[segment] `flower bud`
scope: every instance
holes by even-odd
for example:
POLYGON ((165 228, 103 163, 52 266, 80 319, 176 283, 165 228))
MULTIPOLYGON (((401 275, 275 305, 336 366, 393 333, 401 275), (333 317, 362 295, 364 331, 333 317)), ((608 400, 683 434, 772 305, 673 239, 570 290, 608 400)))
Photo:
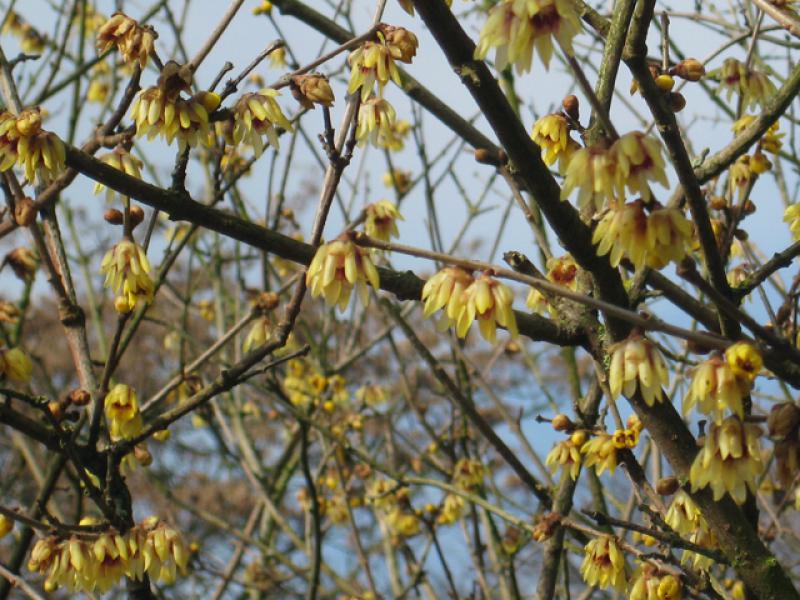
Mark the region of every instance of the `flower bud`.
POLYGON ((551 424, 554 430, 559 431, 568 431, 574 428, 574 425, 567 415, 563 414, 557 414, 552 420, 551 424))
POLYGON ((743 203, 742 212, 747 215, 750 215, 756 212, 756 204, 749 199, 743 203))
POLYGON ((171 437, 171 433, 169 429, 163 429, 153 433, 153 438, 157 441, 161 442, 165 441, 171 437))
POLYGON ((800 408, 793 403, 788 402, 773 406, 767 420, 767 425, 770 439, 777 441, 782 441, 795 435, 800 425, 800 408))
POLYGON ((280 299, 277 293, 273 292, 264 292, 258 296, 255 302, 255 308, 260 312, 268 312, 274 310, 279 305, 280 299))
POLYGON ((144 219, 144 212, 142 208, 134 205, 130 207, 130 211, 131 229, 136 228, 144 219))
POLYGON ((14 525, 14 521, 3 514, 0 514, 0 539, 4 537, 9 534, 12 530, 14 525))
POLYGON ((54 400, 48 403, 48 410, 53 417, 57 421, 61 421, 63 414, 63 408, 60 402, 54 400))
POLYGON ((574 95, 568 95, 563 99, 562 103, 562 107, 565 113, 571 118, 576 121, 578 121, 580 116, 579 111, 579 102, 578 98, 574 95))
POLYGON ((19 279, 25 280, 32 279, 38 267, 38 258, 34 251, 24 247, 20 247, 13 250, 6 255, 5 260, 9 265, 19 279))
POLYGON ((722 196, 716 195, 711 197, 709 204, 710 208, 714 210, 724 210, 728 205, 727 200, 722 196))
POLYGON ((656 84, 663 92, 670 92, 673 88, 675 84, 673 77, 667 74, 660 74, 655 79, 656 84))
POLYGON ((674 493, 678 490, 679 486, 679 482, 677 478, 673 476, 669 476, 667 477, 663 477, 658 480, 656 484, 656 490, 659 495, 666 496, 670 495, 674 493))
POLYGON ((151 466, 153 459, 152 455, 146 447, 142 444, 139 445, 135 446, 134 451, 134 456, 137 461, 141 466, 146 467, 151 466))
POLYGON ((124 217, 122 212, 114 208, 110 208, 105 211, 104 216, 104 220, 110 224, 117 225, 123 225, 124 217))
POLYGON ((14 215, 16 222, 19 226, 26 227, 32 225, 36 219, 36 210, 34 202, 31 198, 26 197, 16 202, 15 213, 14 215))
POLYGON ((68 402, 73 405, 78 406, 85 406, 89 404, 91 400, 91 396, 88 391, 80 388, 78 388, 71 391, 67 397, 68 402))
POLYGON ((575 447, 580 447, 586 442, 587 436, 586 432, 582 430, 578 430, 571 435, 570 440, 575 447))
POLYGON ((700 80, 705 74, 705 70, 703 64, 699 61, 692 58, 681 60, 675 67, 674 70, 675 75, 689 81, 695 82, 700 80))
POLYGON ((333 103, 335 98, 332 90, 327 78, 322 75, 316 74, 309 75, 301 75, 293 77, 290 83, 290 86, 293 97, 305 108, 309 109, 313 108, 313 104, 318 104, 330 107, 333 103))
POLYGON ((484 148, 479 148, 474 151, 474 157, 476 162, 493 166, 501 166, 506 162, 507 158, 504 152, 496 152, 492 150, 484 148))
POLYGON ((677 113, 684 109, 686 105, 686 101, 685 97, 681 94, 677 92, 669 92, 668 99, 670 107, 673 112, 677 113))

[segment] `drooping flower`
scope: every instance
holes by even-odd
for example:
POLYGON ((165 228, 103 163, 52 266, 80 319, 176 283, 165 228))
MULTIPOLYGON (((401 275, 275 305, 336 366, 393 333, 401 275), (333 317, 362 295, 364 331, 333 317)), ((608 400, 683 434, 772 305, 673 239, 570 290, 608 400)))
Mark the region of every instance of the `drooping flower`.
POLYGON ((24 351, 18 348, 8 348, 6 349, 0 349, 0 380, 5 379, 17 383, 25 384, 30 381, 33 367, 31 360, 24 351))
POLYGON ((255 319, 243 343, 242 350, 245 352, 249 352, 254 349, 264 346, 269 340, 272 334, 273 329, 273 325, 270 318, 265 315, 255 319))
POLYGON ((646 201, 650 201, 651 197, 650 182, 657 182, 667 189, 669 184, 666 176, 665 167, 660 144, 654 137, 635 131, 622 135, 612 146, 611 151, 614 155, 616 187, 618 198, 624 198, 625 188, 629 193, 639 195, 646 201))
POLYGON ((566 200, 575 189, 579 189, 578 198, 578 205, 582 210, 591 205, 598 211, 603 209, 607 203, 615 200, 616 192, 616 172, 615 155, 606 148, 598 145, 577 149, 572 155, 566 168, 565 177, 561 192, 561 199, 566 200))
POLYGON ((377 290, 380 286, 379 275, 367 251, 347 239, 338 239, 319 247, 309 266, 306 277, 306 283, 313 297, 323 295, 329 306, 338 306, 341 311, 347 307, 354 285, 364 307, 369 304, 368 284, 377 290))
POLYGON ((481 485, 485 476, 487 470, 481 461, 476 459, 463 458, 458 460, 454 467, 452 476, 453 484, 462 489, 467 490, 473 490, 481 485))
POLYGON ((743 423, 737 416, 729 416, 719 424, 713 423, 705 437, 704 446, 695 458, 690 471, 691 486, 693 491, 710 485, 716 502, 727 492, 740 505, 746 500, 748 488, 754 494, 756 490, 756 482, 763 469, 759 439, 761 431, 755 424, 743 423))
POLYGON ((388 148, 393 141, 396 114, 395 110, 389 102, 383 98, 375 97, 368 100, 360 105, 358 113, 358 120, 356 134, 359 146, 363 146, 368 141, 373 145, 379 148, 388 148))
POLYGON ((458 267, 445 267, 425 282, 421 297, 424 304, 423 316, 427 318, 440 309, 445 309, 442 318, 442 329, 445 329, 455 322, 464 306, 465 300, 463 293, 474 281, 473 276, 467 271, 458 267))
POLYGON ((209 113, 214 111, 220 104, 220 96, 214 93, 201 91, 188 98, 181 97, 180 90, 165 88, 163 84, 144 89, 137 97, 131 109, 136 126, 136 134, 140 137, 145 136, 149 139, 160 136, 170 143, 177 138, 181 148, 208 145, 211 141, 209 122, 209 113))
POLYGON ((785 210, 783 217, 783 221, 789 224, 790 230, 794 239, 796 240, 800 240, 800 203, 790 204, 785 210))
POLYGON ((489 273, 484 272, 467 287, 463 293, 462 306, 456 322, 456 334, 460 337, 465 337, 473 321, 477 319, 481 335, 488 341, 492 343, 496 342, 496 330, 498 325, 506 328, 513 338, 518 335, 516 320, 512 307, 513 299, 513 294, 507 286, 494 279, 489 273))
POLYGON ((588 468, 594 466, 597 475, 601 475, 606 469, 613 475, 618 463, 618 456, 617 451, 620 449, 615 442, 614 436, 604 432, 592 437, 581 446, 581 453, 586 456, 584 463, 584 467, 588 468))
POLYGON ((313 74, 299 75, 292 78, 290 84, 290 88, 293 96, 305 109, 311 109, 316 104, 328 107, 332 106, 335 98, 327 77, 315 73, 313 74))
POLYGON ((24 167, 26 179, 30 182, 49 183, 56 179, 65 169, 66 147, 57 135, 41 128, 42 118, 40 108, 26 108, 16 116, 9 112, 0 113, 0 173, 8 170, 15 164, 24 167))
MULTIPOLYGON (((392 188, 396 190, 398 194, 403 195, 409 191, 411 187, 412 179, 410 171, 395 168, 383 174, 382 181, 383 185, 388 188, 392 188)), ((398 124, 402 122, 398 120, 398 124)))
POLYGON ((147 61, 154 48, 156 36, 155 31, 150 27, 142 26, 134 19, 120 12, 115 12, 98 30, 96 45, 98 52, 102 54, 109 50, 112 46, 116 46, 124 61, 129 64, 137 62, 143 70, 146 65, 147 61))
POLYGON ((663 572, 654 564, 647 562, 642 562, 634 575, 629 592, 628 600, 681 600, 683 596, 683 589, 679 578, 672 574, 663 572))
MULTIPOLYGON (((100 161, 133 177, 141 180, 141 168, 144 164, 131 154, 123 147, 118 145, 111 151, 99 157, 100 161)), ((93 193, 96 195, 106 188, 106 200, 111 202, 118 193, 111 188, 107 188, 104 184, 98 182, 94 184, 93 193)))
MULTIPOLYGON (((776 155, 782 146, 782 138, 786 135, 783 133, 778 133, 779 127, 779 122, 775 121, 766 131, 758 142, 758 147, 762 150, 776 155)), ((738 136, 758 118, 753 115, 744 115, 733 123, 732 130, 738 136)))
POLYGON ((154 283, 149 274, 151 269, 149 262, 143 248, 130 239, 124 239, 107 252, 101 263, 101 270, 106 276, 104 285, 110 288, 119 295, 114 307, 120 312, 124 313, 132 311, 139 302, 148 303, 152 302, 154 291, 154 283))
POLYGON ((0 540, 7 535, 13 530, 14 526, 14 521, 8 517, 4 514, 0 514, 0 540))
POLYGON ((714 422, 721 423, 728 409, 741 418, 744 417, 743 399, 749 392, 751 386, 749 380, 738 377, 728 363, 720 355, 715 355, 702 363, 695 369, 689 389, 683 401, 683 411, 686 416, 695 405, 704 414, 712 418, 714 422))
POLYGON ((136 392, 130 386, 123 384, 116 384, 107 394, 104 401, 105 414, 109 424, 109 433, 112 440, 132 439, 140 433, 143 427, 143 423, 136 392))
POLYGON ((777 92, 774 85, 766 74, 751 67, 734 58, 727 58, 719 69, 709 73, 710 77, 717 79, 720 83, 720 91, 725 90, 729 101, 733 92, 738 93, 745 109, 762 105, 777 92))
POLYGON ((669 375, 665 361, 657 347, 641 333, 635 331, 626 339, 610 347, 611 360, 609 368, 609 386, 612 399, 616 399, 621 393, 630 398, 636 393, 637 389, 648 406, 652 406, 663 399, 663 393, 662 386, 667 386, 669 382, 669 375))
POLYGON ((465 503, 462 497, 456 494, 447 494, 444 499, 440 510, 436 519, 437 524, 443 525, 447 525, 455 523, 463 516, 465 509, 465 503))
POLYGON ((496 48, 495 65, 498 70, 503 70, 510 64, 514 65, 517 72, 526 72, 530 70, 535 49, 545 67, 549 69, 549 62, 554 50, 553 36, 568 54, 572 55, 572 39, 581 30, 580 21, 574 7, 565 0, 503 0, 490 9, 488 18, 480 34, 480 38, 475 50, 475 59, 485 59, 491 49, 496 48))
POLYGON ((365 231, 369 236, 388 243, 392 237, 398 237, 399 233, 397 225, 397 221, 403 219, 396 206, 388 200, 381 200, 366 206, 365 211, 365 231))
POLYGON ((603 589, 612 588, 622 592, 626 585, 625 562, 624 555, 615 538, 605 535, 596 538, 587 543, 584 550, 585 554, 580 570, 583 579, 588 585, 598 587, 603 589))
POLYGON ((547 456, 545 463, 554 475, 560 468, 574 480, 577 479, 581 465, 581 456, 580 449, 585 441, 586 436, 584 432, 580 431, 572 435, 567 439, 557 442, 547 456))
POLYGON ((688 251, 692 233, 692 224, 678 208, 657 207, 648 214, 645 209, 645 203, 640 199, 617 208, 610 208, 597 225, 593 234, 593 243, 598 244, 597 251, 598 255, 610 254, 609 259, 613 266, 618 266, 624 255, 629 259, 637 270, 647 266, 656 269, 662 268, 671 261, 677 262, 684 258, 688 251))

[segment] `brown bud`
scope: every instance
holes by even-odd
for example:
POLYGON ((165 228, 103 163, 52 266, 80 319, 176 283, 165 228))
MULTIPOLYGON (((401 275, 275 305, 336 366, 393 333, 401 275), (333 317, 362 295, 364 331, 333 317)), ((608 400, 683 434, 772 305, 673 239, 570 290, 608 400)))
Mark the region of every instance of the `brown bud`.
POLYGON ((741 241, 745 241, 748 239, 749 235, 745 230, 736 228, 734 231, 734 234, 735 238, 741 241))
POLYGON ((686 105, 686 99, 681 93, 677 92, 669 92, 668 97, 669 106, 674 113, 677 113, 684 109, 686 105))
POLYGON ((152 455, 143 443, 134 447, 134 456, 137 461, 140 465, 144 467, 148 467, 152 463, 153 459, 152 455))
POLYGON ((110 208, 105 211, 104 216, 104 220, 109 223, 115 225, 122 225, 124 220, 123 213, 116 209, 110 208))
POLYGON ((76 388, 69 393, 67 397, 67 401, 71 404, 77 406, 85 406, 89 404, 91 400, 91 396, 88 391, 80 388, 76 388))
POLYGON ((728 205, 727 200, 722 196, 714 195, 716 196, 712 196, 709 202, 709 206, 714 210, 724 210, 728 205))
POLYGON ((565 113, 571 118, 576 121, 578 121, 580 116, 579 109, 579 99, 574 95, 568 95, 563 99, 562 103, 562 107, 565 113))
POLYGON ((568 416, 562 413, 555 415, 551 422, 553 429, 557 431, 569 431, 574 429, 574 425, 568 416))
POLYGON ((23 280, 27 280, 33 277, 38 267, 38 257, 34 251, 24 247, 20 247, 13 250, 6 255, 5 260, 12 269, 17 277, 23 280))
POLYGON ((34 202, 31 198, 26 197, 16 202, 15 213, 15 219, 17 224, 24 227, 32 225, 36 219, 36 210, 34 202))
POLYGON ((262 292, 257 298, 255 304, 255 308, 261 312, 267 312, 275 309, 279 305, 280 299, 277 293, 273 292, 262 292))
POLYGON ((767 425, 770 439, 777 441, 782 441, 792 436, 795 436, 800 425, 800 408, 793 403, 788 402, 774 405, 767 419, 767 425))
POLYGON ((295 217, 295 213, 293 209, 286 207, 288 208, 283 208, 280 213, 282 218, 284 218, 291 221, 294 221, 295 217))
POLYGON ((756 207, 755 203, 748 199, 743 204, 742 208, 742 212, 747 215, 750 215, 756 212, 756 207))
POLYGON ((294 76, 291 80, 290 87, 293 96, 304 108, 311 109, 315 103, 328 107, 332 105, 335 99, 334 95, 327 78, 322 75, 316 74, 294 76))
POLYGON ((136 228, 144 219, 144 212, 142 208, 134 205, 130 209, 130 213, 131 227, 136 228))
POLYGON ((675 75, 684 79, 695 82, 700 80, 705 74, 705 70, 703 64, 699 61, 693 58, 689 58, 681 61, 675 66, 674 71, 675 75))
POLYGON ((474 151, 475 160, 480 163, 495 166, 501 166, 505 163, 504 157, 504 153, 500 152, 496 152, 492 150, 484 148, 479 148, 474 151))
POLYGON ((679 482, 677 478, 673 476, 669 476, 667 477, 663 477, 658 480, 656 484, 656 489, 657 493, 663 496, 667 496, 672 494, 676 492, 679 486, 679 482))
POLYGON ((519 344, 516 340, 511 340, 505 345, 504 349, 505 353, 509 355, 514 355, 519 353, 521 349, 519 344))

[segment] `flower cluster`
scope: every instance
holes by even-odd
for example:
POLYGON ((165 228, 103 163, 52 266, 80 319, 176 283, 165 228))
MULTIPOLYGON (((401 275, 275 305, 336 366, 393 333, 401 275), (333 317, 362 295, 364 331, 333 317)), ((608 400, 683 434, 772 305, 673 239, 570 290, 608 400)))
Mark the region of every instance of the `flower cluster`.
POLYGON ((305 409, 312 405, 317 406, 328 412, 333 412, 336 408, 345 406, 350 401, 350 395, 344 378, 340 375, 334 375, 327 377, 315 368, 307 361, 295 359, 289 362, 286 376, 283 382, 284 389, 291 403, 296 406, 305 409))
POLYGON ((116 12, 98 29, 96 44, 98 53, 104 53, 115 46, 120 53, 124 61, 128 64, 138 63, 143 70, 146 65, 149 57, 154 51, 156 35, 152 27, 142 26, 134 19, 120 12, 116 12))
POLYGON ((374 507, 394 535, 402 537, 410 537, 419 533, 422 525, 419 512, 412 507, 408 488, 399 488, 387 480, 375 480, 368 488, 366 499, 367 503, 374 507))
POLYGON ((341 311, 347 307, 354 285, 363 305, 367 306, 369 302, 368 284, 377 290, 380 286, 379 274, 367 251, 345 237, 320 246, 317 250, 309 266, 306 276, 306 283, 313 297, 323 295, 329 306, 338 306, 341 311))
POLYGON ((392 237, 398 237, 399 233, 397 225, 397 221, 403 219, 395 204, 387 200, 381 200, 366 206, 365 211, 365 231, 369 236, 388 243, 392 237))
POLYGON ((569 160, 565 173, 565 178, 561 194, 562 199, 567 199, 574 189, 579 189, 578 204, 582 208, 593 204, 596 210, 601 210, 607 203, 616 203, 624 200, 626 188, 629 193, 638 195, 648 202, 652 199, 650 181, 669 187, 660 143, 654 138, 637 131, 633 131, 623 135, 608 148, 602 145, 592 146, 575 150, 569 160))
POLYGON ((232 109, 232 121, 225 121, 218 123, 217 129, 223 136, 229 145, 234 146, 245 143, 253 147, 257 157, 263 152, 265 136, 273 148, 279 148, 278 135, 278 126, 286 131, 292 131, 292 125, 282 111, 276 99, 281 94, 276 90, 269 88, 265 88, 256 93, 247 93, 238 99, 232 109))
POLYGON ((546 165, 551 166, 559 159, 563 171, 579 146, 570 136, 570 125, 566 116, 560 113, 552 113, 537 120, 532 128, 531 138, 542 150, 542 158, 546 165))
POLYGON ((720 423, 713 423, 706 435, 703 447, 694 460, 690 472, 690 480, 693 491, 710 485, 715 500, 719 500, 727 491, 738 504, 742 504, 746 500, 748 488, 754 494, 756 489, 756 481, 763 469, 759 439, 761 432, 758 426, 744 422, 736 416, 729 416, 720 423))
POLYGON ((633 449, 638 443, 643 424, 637 418, 632 416, 627 424, 627 428, 617 430, 612 434, 603 432, 593 437, 581 445, 581 454, 585 455, 584 464, 586 468, 594 466, 597 475, 601 475, 606 469, 613 475, 618 463, 618 451, 624 449, 633 449))
POLYGON ((572 54, 572 40, 580 30, 580 21, 573 5, 566 0, 502 0, 491 9, 475 50, 475 59, 485 59, 491 49, 496 48, 495 65, 498 70, 504 70, 509 64, 513 64, 518 72, 526 72, 530 70, 535 49, 545 67, 549 69, 549 62, 554 51, 553 36, 568 54, 572 54))
POLYGON ((411 64, 417 50, 418 40, 413 33, 404 28, 380 24, 374 41, 367 41, 348 56, 348 63, 351 67, 351 73, 348 88, 348 93, 353 94, 360 90, 362 103, 366 101, 373 93, 376 82, 378 86, 378 95, 382 97, 384 88, 390 80, 401 85, 400 75, 395 61, 411 64))
POLYGON ((486 468, 481 461, 474 459, 463 458, 458 460, 454 467, 452 480, 454 485, 462 489, 470 491, 474 490, 482 484, 486 472, 486 468))
POLYGON ((179 570, 185 572, 189 559, 189 552, 187 546, 179 532, 156 517, 149 517, 123 535, 112 531, 103 533, 94 539, 76 536, 65 539, 51 536, 38 540, 31 552, 28 569, 46 577, 45 590, 51 592, 62 585, 72 591, 105 593, 124 576, 139 581, 147 574, 154 579, 167 584, 173 583, 179 570))
POLYGON ((643 562, 634 574, 629 591, 629 600, 681 600, 683 596, 683 591, 680 579, 673 574, 663 572, 654 564, 647 562, 643 562))
POLYGON ((122 314, 132 311, 140 301, 147 304, 153 301, 154 283, 149 274, 151 268, 144 249, 131 239, 124 239, 107 252, 101 263, 101 272, 106 275, 104 285, 112 289, 118 296, 115 302, 115 309, 122 314))
MULTIPOLYGON (((714 549, 717 545, 716 538, 695 503, 685 491, 678 490, 668 508, 665 521, 674 531, 691 542, 705 548, 714 549)), ((683 553, 682 562, 692 559, 695 567, 706 569, 712 564, 712 558, 688 550, 683 553)))
POLYGON ((613 266, 618 266, 623 257, 627 257, 638 271, 645 266, 660 270, 671 261, 678 262, 684 258, 688 252, 693 230, 691 222, 685 217, 680 209, 657 206, 653 208, 645 205, 644 200, 636 200, 616 208, 610 208, 601 219, 595 229, 592 240, 597 246, 597 255, 609 254, 609 260, 613 266))
POLYGON ((612 588, 622 592, 626 585, 625 562, 623 552, 615 538, 605 535, 596 538, 587 543, 584 550, 585 554, 580 570, 582 577, 588 585, 603 588, 612 588))
POLYGON ((29 382, 31 377, 33 366, 31 360, 24 351, 18 348, 0 348, 0 381, 6 379, 11 382, 24 384, 29 382))
POLYGON ((762 105, 776 93, 776 88, 765 73, 749 67, 737 59, 729 58, 724 61, 722 66, 718 69, 709 73, 709 76, 720 82, 720 91, 726 90, 726 99, 730 100, 731 95, 734 91, 739 95, 745 109, 762 105))
POLYGON ((368 141, 376 147, 388 149, 396 145, 396 112, 392 105, 385 99, 378 97, 373 97, 360 105, 358 115, 356 134, 359 146, 365 145, 368 141))
POLYGON ((546 464, 554 475, 560 468, 574 480, 576 480, 580 471, 581 463, 581 449, 586 441, 586 432, 578 430, 571 434, 567 439, 557 442, 546 458, 546 464))
POLYGON ((25 109, 16 116, 9 112, 0 113, 0 172, 6 171, 16 164, 24 168, 26 178, 30 182, 49 183, 59 176, 65 167, 66 150, 64 144, 56 134, 42 129, 42 115, 40 109, 37 107, 25 109))
POLYGON ((657 347, 640 332, 634 331, 628 338, 610 347, 611 360, 609 368, 609 386, 612 399, 616 399, 621 393, 630 398, 636 393, 637 389, 646 403, 650 406, 663 400, 663 392, 662 387, 669 384, 669 375, 665 361, 657 347))
MULTIPOLYGON (((100 161, 133 177, 141 180, 141 170, 143 163, 129 152, 123 146, 117 146, 111 151, 99 157, 100 161)), ((94 184, 93 193, 98 195, 104 188, 106 191, 106 201, 111 202, 118 193, 111 188, 107 188, 104 184, 98 182, 94 184)))
MULTIPOLYGON (((686 415, 695 406, 705 415, 711 417, 714 422, 721 423, 728 409, 740 418, 744 418, 743 398, 751 391, 752 381, 748 376, 739 376, 726 359, 718 355, 714 355, 699 365, 694 371, 692 381, 683 402, 683 411, 686 415)), ((736 351, 732 351, 730 356, 735 357, 736 351)), ((737 368, 740 373, 742 368, 737 368)))

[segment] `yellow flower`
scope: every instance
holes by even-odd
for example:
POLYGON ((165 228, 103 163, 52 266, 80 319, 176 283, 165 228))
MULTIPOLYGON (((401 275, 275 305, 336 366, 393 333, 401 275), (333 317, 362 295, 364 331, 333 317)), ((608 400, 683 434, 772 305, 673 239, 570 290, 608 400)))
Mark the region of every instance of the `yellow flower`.
POLYGON ((131 439, 141 432, 143 424, 137 396, 134 389, 124 384, 116 384, 105 397, 104 406, 106 417, 109 423, 109 430, 112 440, 131 439))
MULTIPOLYGON (((143 164, 141 161, 129 153, 126 149, 121 146, 117 146, 111 151, 99 157, 100 161, 121 171, 132 177, 141 179, 141 168, 143 164)), ((107 188, 104 184, 98 182, 94 184, 93 193, 96 195, 106 188, 106 201, 111 202, 118 193, 111 188, 107 188)))
POLYGON ((429 317, 438 310, 445 309, 444 313, 440 322, 441 329, 445 329, 457 320, 460 313, 465 304, 464 291, 473 283, 474 279, 470 273, 458 267, 445 267, 425 282, 421 296, 424 306, 423 314, 425 318, 429 317))
POLYGON ((456 494, 447 494, 444 499, 441 509, 437 517, 436 522, 441 525, 446 525, 455 523, 464 515, 465 505, 463 498, 456 494))
POLYGON ((359 146, 363 146, 368 141, 375 146, 381 148, 388 148, 393 142, 396 114, 395 110, 389 102, 382 98, 371 98, 360 105, 358 113, 358 121, 356 135, 359 146))
POLYGON ((399 233, 397 225, 397 220, 403 220, 402 216, 395 205, 391 202, 387 200, 382 200, 368 205, 365 209, 365 231, 369 236, 388 243, 392 237, 399 237, 399 233))
POLYGON ((574 443, 571 438, 557 442, 546 458, 546 464, 554 475, 560 468, 567 472, 573 480, 576 480, 580 471, 581 463, 580 445, 574 443))
POLYGON ((692 232, 692 224, 678 208, 655 207, 648 216, 643 200, 637 200, 617 208, 609 209, 597 225, 593 234, 593 243, 598 244, 597 252, 600 256, 610 253, 609 260, 613 266, 618 266, 624 255, 629 259, 637 270, 645 266, 657 269, 662 268, 671 261, 678 262, 688 253, 692 232))
POLYGON ((748 155, 743 155, 738 158, 729 169, 729 191, 731 195, 738 193, 740 200, 744 197, 748 190, 750 182, 753 178, 754 173, 751 167, 751 157, 748 155))
POLYGON ((597 475, 601 475, 606 469, 613 475, 618 463, 617 448, 614 441, 614 437, 607 433, 600 433, 581 445, 581 453, 587 456, 583 465, 587 468, 594 466, 597 475))
POLYGON ((7 379, 12 382, 24 384, 30 382, 33 367, 32 362, 25 352, 18 348, 11 348, 9 349, 0 349, 0 379, 7 379))
POLYGON ((355 397, 358 401, 369 407, 375 407, 385 403, 387 400, 387 392, 385 388, 378 384, 368 384, 362 386, 356 390, 355 397))
POLYGON ((305 109, 312 109, 315 103, 328 107, 332 106, 335 98, 329 83, 327 77, 317 74, 310 74, 308 75, 301 75, 293 77, 290 82, 290 88, 293 96, 305 109))
POLYGON ((367 283, 377 290, 380 286, 379 275, 367 251, 346 239, 339 239, 319 247, 308 269, 306 276, 306 283, 313 297, 324 295, 326 302, 331 306, 338 306, 341 311, 347 307, 354 285, 363 305, 367 306, 369 302, 367 283))
POLYGON ((555 163, 557 159, 565 154, 572 154, 570 150, 574 142, 569 136, 570 131, 569 124, 565 116, 559 113, 553 113, 545 116, 536 121, 533 127, 531 137, 536 144, 542 149, 542 157, 545 163, 549 166, 555 163))
POLYGON ((386 519, 387 524, 393 533, 405 537, 411 537, 420 533, 421 525, 419 517, 411 510, 399 507, 395 507, 387 514, 386 519))
POLYGON ((462 458, 456 464, 453 471, 453 484, 460 488, 467 490, 472 490, 478 487, 482 484, 486 472, 486 468, 479 460, 475 459, 462 458))
POLYGON ((506 328, 513 339, 517 337, 518 333, 515 315, 512 308, 513 294, 507 286, 492 278, 489 273, 485 272, 478 278, 473 280, 463 292, 462 305, 456 321, 456 333, 458 337, 464 338, 473 322, 477 318, 481 335, 488 341, 492 343, 496 342, 496 329, 498 325, 506 328))
POLYGON ((629 593, 629 600, 681 600, 683 596, 680 580, 672 574, 662 574, 657 567, 650 563, 642 562, 636 572, 629 593))
POLYGON ((8 170, 15 164, 24 167, 26 179, 30 182, 49 183, 56 179, 64 170, 66 153, 65 146, 58 136, 41 128, 42 116, 40 108, 29 108, 21 112, 16 116, 9 112, 0 113, 0 173, 8 170))
MULTIPOLYGON (((779 125, 777 121, 768 128, 766 132, 759 141, 758 145, 761 150, 775 154, 777 154, 782 145, 782 138, 786 135, 783 133, 778 133, 779 125)), ((744 115, 733 123, 732 129, 736 135, 739 135, 756 120, 757 117, 753 115, 744 115)))
POLYGON ((783 221, 789 223, 791 233, 795 240, 800 240, 800 203, 796 203, 788 206, 785 210, 783 218, 783 221))
POLYGON ((138 95, 131 109, 136 126, 136 133, 138 137, 147 136, 149 140, 160 134, 169 144, 177 138, 181 148, 208 145, 211 141, 209 122, 209 114, 219 106, 220 98, 216 93, 202 91, 187 99, 180 96, 180 91, 171 90, 160 85, 145 89, 138 95))
POLYGON ((725 355, 728 364, 736 377, 751 384, 758 375, 763 367, 763 360, 759 351, 751 343, 742 341, 734 344, 726 350, 725 355))
POLYGON ((513 64, 518 72, 526 72, 530 70, 535 49, 545 67, 549 69, 549 62, 553 52, 553 35, 568 54, 572 55, 572 39, 580 30, 580 21, 574 8, 567 0, 503 0, 491 8, 475 50, 475 59, 485 59, 490 49, 496 48, 495 65, 498 70, 504 70, 509 64, 513 64))
POLYGON ((591 540, 585 547, 585 556, 580 569, 581 574, 584 580, 588 585, 603 588, 613 588, 621 592, 626 587, 625 563, 624 556, 617 542, 613 537, 605 535, 591 540))
POLYGON ((683 597, 682 586, 680 580, 675 575, 667 574, 659 582, 657 590, 657 600, 681 600, 683 597))
POLYGON ((756 490, 756 481, 763 469, 758 438, 761 432, 759 428, 752 424, 743 423, 738 417, 730 416, 719 424, 713 423, 705 437, 704 446, 695 458, 690 471, 692 492, 710 485, 716 502, 727 492, 740 505, 746 500, 748 487, 753 494, 756 490))
POLYGON ((286 47, 280 47, 269 54, 269 58, 270 64, 273 68, 278 69, 282 69, 287 66, 286 57, 286 47))
POLYGON ((243 142, 253 146, 257 157, 264 151, 263 137, 266 136, 273 147, 279 148, 277 126, 287 131, 292 131, 292 125, 283 113, 275 98, 280 95, 279 91, 269 88, 265 88, 257 93, 246 93, 237 101, 232 110, 233 116, 233 128, 231 137, 228 141, 229 145, 237 145, 243 142))
MULTIPOLYGON (((391 171, 385 173, 382 178, 383 185, 388 188, 393 188, 401 195, 406 194, 410 189, 412 181, 410 171, 403 170, 395 168, 391 171)), ((399 121, 396 123, 402 123, 405 121, 399 121)))
POLYGON ((140 301, 146 304, 152 302, 154 291, 154 284, 149 275, 151 268, 143 248, 131 240, 125 239, 114 246, 105 256, 101 264, 101 272, 106 274, 105 285, 119 295, 118 302, 114 305, 118 311, 123 313, 132 311, 140 301))
MULTIPOLYGON (((562 285, 573 291, 577 291, 577 283, 578 267, 571 255, 567 254, 560 257, 552 257, 547 260, 548 271, 546 276, 549 281, 562 285)), ((555 307, 551 306, 545 297, 539 290, 532 288, 529 293, 526 299, 526 305, 531 309, 540 314, 544 315, 546 310, 556 315, 555 307)))
POLYGON ((731 95, 734 91, 739 94, 745 109, 758 106, 776 94, 776 89, 765 73, 756 70, 733 58, 727 58, 721 67, 708 75, 720 81, 720 90, 727 90, 727 100, 730 100, 731 95))
POLYGON ((561 199, 566 200, 575 189, 579 189, 578 198, 578 205, 582 210, 589 206, 594 206, 595 210, 602 210, 605 206, 607 201, 615 200, 616 181, 615 176, 616 170, 615 155, 601 145, 577 149, 572 155, 566 167, 565 177, 561 192, 561 199))
POLYGON ((109 50, 112 46, 116 46, 126 63, 131 64, 137 61, 143 70, 152 51, 153 53, 156 35, 152 28, 142 26, 135 20, 120 12, 115 12, 98 31, 96 44, 98 53, 102 54, 109 50))
POLYGON ((743 399, 749 392, 751 387, 749 380, 737 377, 733 369, 719 356, 714 356, 699 365, 695 370, 689 389, 683 401, 683 414, 687 416, 689 412, 696 404, 702 413, 712 418, 714 422, 719 423, 723 420, 725 411, 730 410, 740 418, 744 417, 743 399))
POLYGON ((33 278, 38 267, 39 259, 35 251, 25 247, 18 247, 9 252, 5 257, 3 262, 8 264, 12 269, 17 277, 22 280, 26 281, 33 278))
POLYGON ((13 304, 4 300, 0 300, 0 322, 5 322, 10 324, 14 324, 18 321, 20 314, 19 309, 13 304))
POLYGON ((665 165, 660 144, 654 137, 635 131, 621 136, 612 146, 611 151, 614 155, 615 173, 617 193, 618 198, 624 198, 625 188, 632 194, 639 194, 646 202, 652 198, 649 182, 654 181, 660 183, 665 189, 669 186, 665 171, 665 165))
POLYGON ((625 340, 613 345, 609 349, 611 356, 609 371, 609 386, 612 399, 616 399, 621 393, 630 398, 635 394, 637 387, 645 402, 650 406, 663 400, 663 393, 662 386, 669 385, 669 376, 666 364, 657 347, 641 333, 634 332, 625 340))
POLYGON ((273 327, 270 319, 266 316, 262 316, 255 320, 243 344, 243 351, 246 352, 262 347, 268 342, 271 336, 273 327))

